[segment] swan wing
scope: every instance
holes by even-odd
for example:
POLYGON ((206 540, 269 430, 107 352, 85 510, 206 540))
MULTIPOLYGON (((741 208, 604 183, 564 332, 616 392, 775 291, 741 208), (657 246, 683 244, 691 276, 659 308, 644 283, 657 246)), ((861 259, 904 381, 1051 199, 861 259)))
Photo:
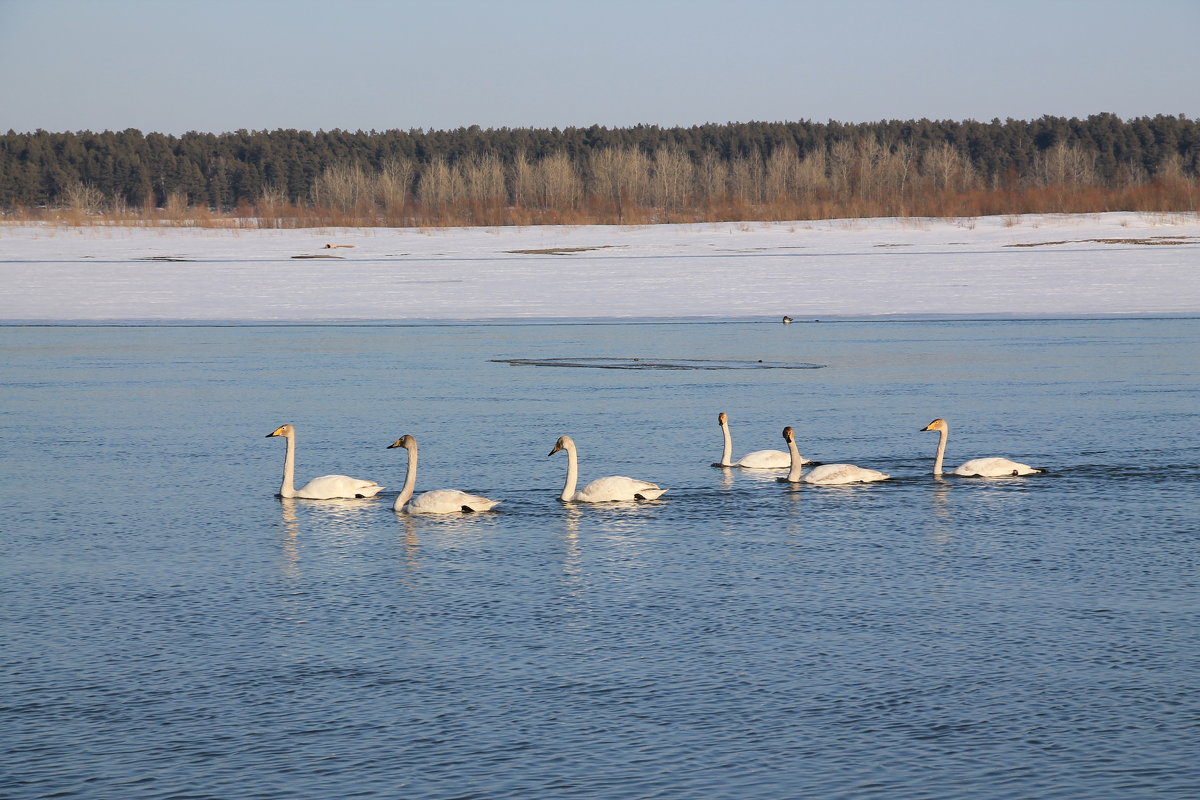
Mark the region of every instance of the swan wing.
POLYGON ((591 481, 575 495, 574 500, 585 502, 628 501, 639 499, 650 500, 656 499, 667 491, 655 484, 622 476, 609 476, 591 481))
POLYGON ((791 455, 787 452, 771 449, 754 451, 745 455, 734 464, 734 466, 752 469, 788 469, 791 465, 791 455))
POLYGON ((446 514, 489 510, 501 502, 484 497, 470 494, 458 490, 446 489, 428 491, 413 499, 407 506, 407 510, 411 513, 446 514))
POLYGON ((863 482, 870 482, 886 480, 891 476, 885 473, 848 464, 823 464, 814 468, 802 478, 803 482, 824 485, 836 485, 863 482))
POLYGON ((376 482, 342 475, 325 475, 313 479, 295 492, 297 497, 307 499, 336 499, 343 498, 348 499, 373 497, 381 491, 384 487, 376 482))
POLYGON ((953 474, 962 476, 997 477, 1006 477, 1016 475, 1024 475, 1040 473, 1041 471, 1026 464, 999 457, 973 459, 964 463, 954 470, 953 474))

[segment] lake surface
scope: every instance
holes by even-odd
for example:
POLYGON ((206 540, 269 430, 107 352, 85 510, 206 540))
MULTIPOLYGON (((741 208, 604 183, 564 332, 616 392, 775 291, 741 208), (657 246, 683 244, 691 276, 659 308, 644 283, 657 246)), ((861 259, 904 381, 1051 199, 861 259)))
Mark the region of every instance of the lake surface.
POLYGON ((1200 796, 1200 650, 1198 552, 1200 541, 1200 320, 1111 320, 301 327, 0 327, 4 672, 0 673, 1 797, 160 798, 1112 798, 1200 796), (886 470, 892 481, 852 487, 790 487, 766 475, 719 469, 718 411, 729 412, 736 454, 782 446, 781 428, 792 424, 805 456, 886 470), (496 513, 420 519, 392 513, 405 462, 388 444, 407 432, 422 445, 418 491, 449 486, 504 499, 496 513), (660 502, 576 507, 559 503, 566 459, 546 454, 562 433, 579 443, 581 479, 625 474, 670 487, 660 502), (377 480, 389 487, 374 501, 278 500, 284 443, 264 436, 287 421, 298 428, 298 481, 334 471, 377 480), (918 431, 936 416, 950 420, 947 465, 998 454, 1048 469, 1045 475, 993 480, 931 476, 936 434, 918 431))

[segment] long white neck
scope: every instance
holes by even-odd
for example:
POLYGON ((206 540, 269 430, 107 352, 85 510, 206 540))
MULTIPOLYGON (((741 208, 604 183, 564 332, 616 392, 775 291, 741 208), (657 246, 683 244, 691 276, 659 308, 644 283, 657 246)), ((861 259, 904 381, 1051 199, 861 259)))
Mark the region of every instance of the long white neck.
POLYGON ((732 454, 732 446, 730 430, 727 422, 721 422, 720 426, 722 430, 723 438, 723 447, 722 456, 720 462, 721 466, 732 466, 731 458, 732 454))
POLYGON ((403 486, 393 505, 393 511, 401 511, 406 504, 411 500, 414 492, 417 471, 418 451, 417 445, 413 443, 407 449, 408 457, 406 478, 403 486))
POLYGON ((294 487, 295 451, 295 433, 285 436, 286 442, 286 449, 282 480, 279 496, 285 498, 294 498, 296 494, 294 487))
POLYGON ((565 447, 567 454, 567 460, 568 464, 566 478, 560 499, 564 501, 569 501, 573 498, 577 484, 578 474, 578 468, 576 448, 572 442, 565 447))
POLYGON ((789 482, 799 482, 802 472, 802 459, 797 446, 793 438, 787 440, 788 447, 791 459, 790 464, 790 470, 786 479, 789 482))
POLYGON ((943 459, 948 437, 948 427, 939 430, 939 442, 937 448, 933 472, 934 476, 939 476, 943 474, 943 459))

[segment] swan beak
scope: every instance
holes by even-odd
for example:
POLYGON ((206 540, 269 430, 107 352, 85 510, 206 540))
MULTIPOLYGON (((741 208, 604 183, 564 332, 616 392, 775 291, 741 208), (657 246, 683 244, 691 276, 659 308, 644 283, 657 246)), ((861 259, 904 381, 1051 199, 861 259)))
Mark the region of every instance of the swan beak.
POLYGON ((551 456, 558 452, 562 449, 559 445, 556 445, 548 454, 548 456, 551 456))
POLYGON ((282 435, 282 428, 281 428, 267 434, 265 438, 269 438, 282 435))
POLYGON ((384 449, 392 449, 398 447, 402 447, 401 440, 397 440, 397 441, 389 445, 384 449))

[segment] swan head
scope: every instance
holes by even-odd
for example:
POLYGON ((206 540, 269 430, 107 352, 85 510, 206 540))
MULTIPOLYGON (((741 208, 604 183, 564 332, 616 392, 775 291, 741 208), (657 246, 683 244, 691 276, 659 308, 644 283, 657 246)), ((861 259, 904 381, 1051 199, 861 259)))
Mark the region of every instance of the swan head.
POLYGON ((718 424, 723 426, 727 424, 727 420, 728 420, 726 412, 720 412, 718 415, 718 424))
POLYGON ((783 429, 782 435, 785 441, 792 442, 794 439, 794 432, 792 426, 788 426, 783 429))
POLYGON ((410 435, 407 434, 400 437, 397 441, 387 447, 389 449, 400 447, 407 449, 414 449, 416 446, 416 440, 410 435))
POLYGON ((290 437, 294 435, 294 427, 290 424, 284 424, 265 436, 267 438, 278 436, 290 437))
POLYGON ((925 427, 920 430, 923 431, 941 431, 943 432, 948 430, 948 423, 942 418, 935 419, 925 427))
POLYGON ((552 450, 548 454, 549 457, 560 451, 574 447, 574 441, 568 436, 560 436, 552 450))

